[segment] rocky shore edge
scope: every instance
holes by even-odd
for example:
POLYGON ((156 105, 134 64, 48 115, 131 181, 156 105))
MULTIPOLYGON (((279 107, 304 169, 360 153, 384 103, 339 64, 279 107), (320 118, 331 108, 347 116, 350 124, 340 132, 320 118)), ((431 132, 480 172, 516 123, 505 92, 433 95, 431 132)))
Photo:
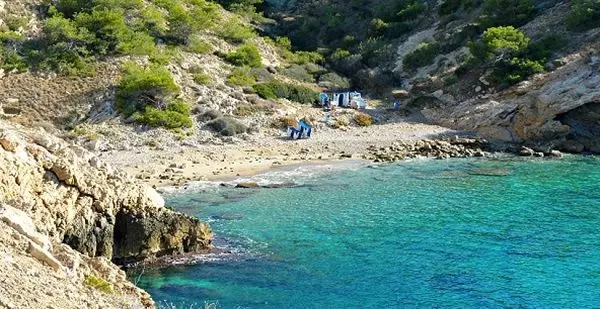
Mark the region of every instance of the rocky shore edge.
MULTIPOLYGON (((456 136, 451 138, 413 140, 393 142, 388 146, 379 146, 372 144, 366 147, 366 151, 351 154, 342 151, 325 161, 321 159, 315 161, 306 158, 302 163, 298 163, 294 165, 306 166, 328 164, 341 164, 350 160, 365 162, 365 167, 372 163, 378 164, 398 162, 418 158, 425 158, 437 160, 442 160, 454 158, 471 158, 494 157, 500 155, 546 158, 562 158, 564 154, 557 149, 538 149, 507 143, 493 143, 481 138, 469 138, 456 136)), ((223 187, 242 189, 268 189, 289 188, 301 185, 291 180, 277 181, 254 181, 252 175, 246 175, 247 177, 237 177, 235 181, 221 182, 217 179, 212 181, 223 187)), ((188 190, 190 182, 176 186, 188 190)), ((280 168, 287 168, 278 164, 273 167, 275 172, 280 168)), ((308 149, 303 149, 305 153, 312 152, 308 149)), ((264 171, 255 173, 261 175, 264 171)))
POLYGON ((118 265, 193 252, 202 252, 210 249, 213 235, 209 225, 194 218, 166 208, 164 200, 152 187, 137 184, 131 176, 102 162, 93 154, 76 145, 70 144, 41 130, 36 130, 0 123, 0 218, 2 234, 12 236, 0 241, 0 252, 5 253, 10 263, 0 263, 0 271, 6 274, 0 285, 0 307, 15 308, 58 308, 155 307, 149 295, 129 281, 118 265), (61 286, 55 286, 54 290, 43 292, 44 288, 31 288, 31 295, 23 295, 24 285, 32 280, 29 269, 35 269, 37 277, 33 278, 36 285, 48 287, 56 284, 56 278, 64 279, 61 286), (32 259, 38 262, 25 267, 19 263, 32 259), (76 300, 69 304, 71 298, 76 300))

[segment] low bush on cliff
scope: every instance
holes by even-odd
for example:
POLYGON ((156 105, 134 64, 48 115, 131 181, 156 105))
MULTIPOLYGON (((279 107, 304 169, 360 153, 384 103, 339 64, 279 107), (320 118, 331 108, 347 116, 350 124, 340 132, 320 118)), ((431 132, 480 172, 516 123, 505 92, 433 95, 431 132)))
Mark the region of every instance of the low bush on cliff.
POLYGON ((85 278, 85 284, 104 293, 111 294, 113 293, 113 288, 111 284, 103 279, 102 278, 91 275, 86 275, 85 278))
POLYGON ((137 122, 149 125, 153 127, 162 127, 170 129, 184 128, 188 128, 192 126, 192 121, 190 117, 190 113, 189 106, 184 102, 175 100, 177 101, 169 102, 165 108, 161 109, 150 106, 146 106, 143 112, 135 113, 135 119, 137 122))
POLYGON ((305 82, 314 82, 314 76, 308 72, 305 66, 295 64, 285 68, 281 69, 280 72, 285 75, 289 77, 298 81, 305 82))
POLYGON ((530 39, 521 31, 511 26, 506 27, 496 27, 490 28, 485 31, 481 40, 477 42, 470 42, 469 47, 472 54, 479 63, 485 67, 490 67, 494 69, 492 80, 497 86, 502 87, 514 84, 544 70, 543 63, 548 60, 553 50, 560 47, 565 41, 555 36, 549 36, 537 42, 530 44, 530 39))
POLYGON ((438 14, 441 16, 449 15, 461 9, 468 10, 472 9, 480 4, 481 0, 446 0, 439 6, 438 10, 438 14))
POLYGON ((439 44, 435 42, 429 42, 425 43, 421 43, 416 50, 406 55, 403 60, 403 63, 406 68, 410 70, 414 70, 420 67, 426 66, 432 64, 435 58, 439 52, 439 44))
POLYGON ((223 136, 234 136, 238 134, 246 133, 249 129, 243 124, 234 118, 228 117, 220 117, 208 123, 206 125, 223 136))
POLYGON ((227 78, 227 84, 237 86, 245 87, 254 85, 256 82, 256 77, 252 73, 250 69, 246 67, 240 68, 234 68, 231 73, 227 78))
POLYGON ((600 26, 600 1, 596 0, 572 0, 571 3, 571 10, 567 20, 569 27, 576 30, 585 30, 593 28, 600 26))
POLYGON ((253 44, 248 43, 241 46, 233 52, 229 53, 224 56, 224 59, 234 65, 239 66, 245 66, 257 68, 262 66, 262 58, 259 50, 257 46, 253 44))
POLYGON ((497 26, 513 26, 518 27, 523 25, 530 21, 535 15, 535 6, 531 0, 485 0, 483 4, 484 14, 481 19, 481 22, 485 28, 497 26))
POLYGON ((253 87, 257 94, 263 98, 268 99, 283 98, 303 104, 312 104, 318 100, 318 93, 310 88, 303 86, 285 83, 277 81, 273 81, 269 82, 254 85, 253 87))
MULTIPOLYGON (((39 13, 44 18, 39 36, 10 45, 10 50, 2 52, 2 61, 7 69, 21 69, 23 63, 36 70, 49 70, 69 74, 93 74, 92 62, 101 57, 127 55, 157 55, 157 42, 162 42, 174 46, 180 46, 191 52, 207 52, 211 48, 197 40, 198 34, 219 20, 219 7, 213 2, 202 0, 156 0, 152 1, 132 0, 121 1, 109 0, 47 0, 40 7, 39 13)), ((15 21, 8 26, 22 28, 24 23, 15 21)))
POLYGON ((242 43, 256 36, 256 33, 249 27, 241 23, 241 21, 236 18, 232 18, 221 25, 217 32, 220 37, 229 42, 234 43, 242 43))
POLYGON ((144 68, 132 63, 125 64, 125 73, 121 80, 117 89, 116 98, 117 109, 127 117, 132 116, 136 122, 149 125, 153 127, 179 128, 184 127, 191 127, 192 123, 190 116, 190 110, 186 103, 173 98, 179 92, 179 88, 175 83, 167 70, 161 67, 155 66, 144 68))

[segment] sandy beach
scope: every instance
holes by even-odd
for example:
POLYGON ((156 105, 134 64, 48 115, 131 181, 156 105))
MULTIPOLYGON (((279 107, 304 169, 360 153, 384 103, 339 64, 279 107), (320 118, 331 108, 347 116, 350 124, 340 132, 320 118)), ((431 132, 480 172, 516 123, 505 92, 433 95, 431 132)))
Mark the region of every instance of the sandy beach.
POLYGON ((113 151, 100 154, 104 161, 128 172, 140 180, 155 187, 180 186, 191 181, 229 179, 233 177, 254 175, 272 168, 298 164, 317 164, 351 159, 355 160, 366 159, 366 154, 369 147, 386 147, 400 141, 410 141, 428 139, 435 139, 454 136, 461 133, 439 126, 408 122, 399 122, 366 127, 349 127, 345 130, 327 129, 316 131, 311 139, 293 140, 286 139, 284 131, 255 135, 250 139, 231 144, 219 145, 202 145, 195 147, 182 147, 178 149, 159 150, 113 151))

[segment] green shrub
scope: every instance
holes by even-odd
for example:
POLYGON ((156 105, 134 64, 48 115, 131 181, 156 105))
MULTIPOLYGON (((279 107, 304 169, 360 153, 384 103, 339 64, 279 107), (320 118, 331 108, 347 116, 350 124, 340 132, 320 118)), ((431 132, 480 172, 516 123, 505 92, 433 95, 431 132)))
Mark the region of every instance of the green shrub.
POLYGON ((286 50, 291 50, 292 46, 291 40, 288 37, 282 36, 278 37, 277 37, 275 41, 274 40, 275 45, 286 50))
POLYGON ((482 20, 485 29, 486 28, 496 26, 513 26, 518 27, 524 25, 535 16, 535 8, 531 0, 485 0, 483 7, 485 14, 482 20))
POLYGON ((416 18, 420 15, 426 11, 427 7, 419 0, 408 0, 404 1, 402 6, 393 19, 397 21, 402 21, 411 20, 416 18))
POLYGON ((225 55, 225 60, 236 66, 246 66, 253 67, 257 68, 262 66, 262 58, 259 51, 257 45, 248 43, 241 46, 235 51, 225 55))
POLYGON ((553 52, 567 45, 568 42, 565 38, 558 35, 549 35, 537 41, 531 42, 528 46, 526 53, 527 57, 533 59, 542 60, 547 60, 551 57, 553 52))
POLYGON ((458 76, 455 74, 451 74, 446 76, 441 80, 443 81, 445 86, 448 86, 456 84, 458 81, 458 76))
POLYGON ((43 47, 38 50, 28 50, 29 61, 35 64, 36 69, 48 70, 52 70, 72 75, 93 73, 93 68, 90 63, 92 59, 88 46, 96 39, 87 29, 78 26, 75 22, 60 16, 53 16, 45 21, 42 30, 42 39, 44 43, 43 47))
POLYGON ((0 67, 5 70, 11 72, 9 71, 25 72, 28 68, 28 64, 22 55, 21 55, 15 50, 8 47, 4 47, 0 46, 0 67))
POLYGON ((353 118, 356 124, 360 126, 367 127, 373 124, 373 118, 369 115, 365 113, 359 112, 360 113, 356 113, 353 118))
POLYGON ((267 99, 273 99, 277 98, 277 95, 274 90, 272 86, 273 85, 261 83, 263 84, 257 84, 253 86, 254 91, 262 98, 267 99))
POLYGON ((316 63, 316 64, 320 63, 324 61, 324 57, 320 54, 318 52, 300 51, 299 51, 294 53, 295 56, 294 63, 302 65, 310 63, 316 63))
POLYGON ((319 84, 328 86, 329 88, 338 89, 348 89, 350 86, 350 81, 346 78, 339 75, 335 73, 331 72, 332 73, 327 73, 319 77, 319 84))
POLYGON ((16 47, 17 45, 22 43, 26 41, 26 37, 20 33, 13 31, 2 31, 4 32, 0 32, 0 42, 1 42, 6 46, 11 46, 16 47))
POLYGON ((245 125, 233 118, 229 117, 222 117, 214 120, 206 124, 213 130, 224 136, 234 136, 238 134, 247 133, 248 129, 245 125))
POLYGON ((26 25, 27 27, 29 21, 28 18, 21 16, 11 16, 7 18, 6 18, 5 22, 9 29, 9 30, 13 31, 17 31, 21 28, 26 28, 26 25))
POLYGON ((481 41, 475 43, 471 42, 469 46, 471 53, 477 58, 481 60, 486 60, 490 59, 495 55, 505 55, 509 53, 515 53, 520 52, 526 49, 529 43, 529 38, 521 31, 511 26, 507 26, 505 27, 495 27, 487 29, 484 33, 481 41))
POLYGON ((438 11, 439 16, 443 16, 451 14, 456 11, 460 8, 462 4, 462 0, 446 0, 439 6, 438 11))
POLYGON ((568 26, 572 29, 579 30, 585 30, 593 28, 600 26, 600 1, 596 0, 571 0, 571 8, 569 16, 567 18, 567 22, 568 26))
POLYGON ((133 26, 137 31, 146 31, 154 37, 165 37, 169 31, 169 27, 168 22, 165 16, 162 11, 155 7, 151 6, 147 6, 140 10, 140 18, 136 20, 133 26))
POLYGON ((263 3, 263 0, 218 0, 217 2, 224 6, 225 8, 236 11, 239 10, 247 10, 263 3))
POLYGON ((199 115, 198 118, 199 121, 204 122, 210 121, 223 117, 223 114, 217 110, 207 110, 199 115))
POLYGON ((213 3, 201 0, 190 1, 187 9, 181 1, 169 0, 160 0, 154 2, 168 11, 167 21, 169 25, 169 29, 164 37, 167 41, 177 44, 187 44, 193 34, 201 30, 209 28, 212 24, 220 18, 217 6, 213 3))
POLYGON ((102 278, 91 275, 86 275, 85 278, 85 284, 93 288, 103 292, 109 294, 113 293, 113 288, 111 284, 103 279, 102 278))
POLYGON ((389 24, 384 21, 381 19, 373 19, 370 24, 369 34, 374 37, 383 35, 387 30, 389 28, 389 24))
POLYGON ((350 51, 338 48, 331 54, 330 58, 334 61, 339 61, 351 56, 351 55, 350 51))
POLYGON ((172 61, 177 59, 181 59, 182 57, 178 49, 172 46, 168 46, 160 49, 161 50, 156 50, 149 55, 149 61, 153 64, 161 66, 164 66, 168 64, 172 61))
POLYGON ((185 47, 185 50, 189 52, 197 53, 202 54, 207 54, 211 52, 213 48, 211 44, 207 42, 203 41, 198 37, 197 36, 193 36, 185 47))
POLYGON ((80 28, 84 28, 95 37, 87 42, 87 48, 97 54, 103 55, 121 52, 127 52, 131 45, 123 46, 125 41, 129 39, 133 36, 133 32, 128 26, 123 12, 118 10, 96 9, 90 12, 78 13, 74 19, 75 24, 80 28))
POLYGON ((435 58, 439 52, 439 44, 436 42, 431 42, 427 43, 420 43, 416 50, 406 55, 403 60, 403 64, 406 69, 413 70, 425 66, 432 64, 435 58))
MULTIPOLYGON (((153 63, 164 65, 177 56, 176 54, 167 54, 157 50, 155 42, 159 39, 172 45, 184 45, 187 51, 206 53, 212 50, 209 45, 199 40, 199 32, 211 26, 219 17, 219 6, 208 0, 154 0, 150 1, 136 0, 49 0, 46 7, 48 17, 44 22, 40 36, 25 42, 10 43, 12 52, 3 51, 3 62, 13 66, 17 55, 37 70, 52 70, 71 74, 92 73, 94 67, 90 65, 96 57, 128 54, 137 55, 148 55, 153 63)), ((11 27, 21 26, 23 21, 8 21, 11 27)), ((8 45, 5 39, 2 45, 8 45)))
POLYGON ((227 84, 232 85, 245 87, 246 86, 251 86, 255 84, 256 82, 256 78, 251 74, 250 69, 243 67, 245 68, 235 68, 233 69, 231 74, 228 76, 227 80, 227 84))
POLYGON ((314 80, 314 76, 308 72, 304 66, 300 66, 300 65, 295 64, 281 70, 281 73, 293 79, 303 82, 313 82, 314 80))
POLYGON ((516 83, 526 79, 532 75, 543 71, 543 63, 548 60, 554 50, 562 47, 565 43, 564 39, 553 35, 548 36, 534 43, 530 44, 530 39, 522 32, 511 26, 505 27, 494 27, 486 30, 481 41, 469 44, 470 49, 475 58, 485 65, 490 66, 494 69, 492 79, 495 84, 501 87, 505 87, 516 83))
POLYGON ((147 105, 143 112, 139 112, 134 114, 136 122, 148 125, 154 127, 162 127, 170 129, 183 128, 188 128, 192 126, 192 120, 190 117, 190 110, 187 104, 184 102, 175 100, 177 101, 169 102, 164 110, 147 105))
POLYGON ((116 99, 116 105, 120 112, 128 116, 136 112, 144 112, 147 105, 158 109, 163 109, 167 107, 169 101, 175 94, 179 92, 179 88, 173 80, 170 74, 165 68, 157 66, 152 66, 144 68, 132 63, 124 65, 125 73, 120 82, 117 88, 116 99))
POLYGON ((283 98, 303 104, 311 104, 318 101, 318 93, 308 87, 296 85, 275 81, 265 83, 257 84, 253 88, 259 96, 266 99, 283 98))
POLYGON ((493 73, 492 79, 494 83, 502 87, 510 86, 524 80, 533 75, 544 71, 543 64, 539 61, 523 58, 514 57, 509 60, 498 63, 493 73))
POLYGON ((227 41, 234 43, 242 43, 251 38, 255 37, 256 33, 249 27, 243 24, 237 19, 233 19, 233 18, 221 25, 218 31, 219 36, 227 41))
POLYGON ((194 82, 195 82, 202 85, 209 85, 211 82, 212 84, 212 79, 210 75, 203 72, 193 73, 193 78, 194 82))

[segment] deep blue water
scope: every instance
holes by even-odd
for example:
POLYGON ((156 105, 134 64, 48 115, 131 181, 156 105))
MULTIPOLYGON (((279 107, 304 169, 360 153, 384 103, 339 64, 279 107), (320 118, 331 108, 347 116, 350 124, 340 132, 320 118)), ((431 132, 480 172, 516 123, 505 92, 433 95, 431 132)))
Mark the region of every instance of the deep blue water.
POLYGON ((168 196, 167 201, 176 208, 210 222, 217 235, 216 245, 230 249, 233 253, 205 257, 200 264, 145 271, 139 284, 157 300, 187 308, 192 304, 202 305, 205 301, 218 302, 220 308, 486 308, 600 308, 600 159, 575 157, 562 160, 462 160, 405 162, 398 164, 331 172, 304 180, 307 185, 295 188, 248 190, 222 188, 168 196))

